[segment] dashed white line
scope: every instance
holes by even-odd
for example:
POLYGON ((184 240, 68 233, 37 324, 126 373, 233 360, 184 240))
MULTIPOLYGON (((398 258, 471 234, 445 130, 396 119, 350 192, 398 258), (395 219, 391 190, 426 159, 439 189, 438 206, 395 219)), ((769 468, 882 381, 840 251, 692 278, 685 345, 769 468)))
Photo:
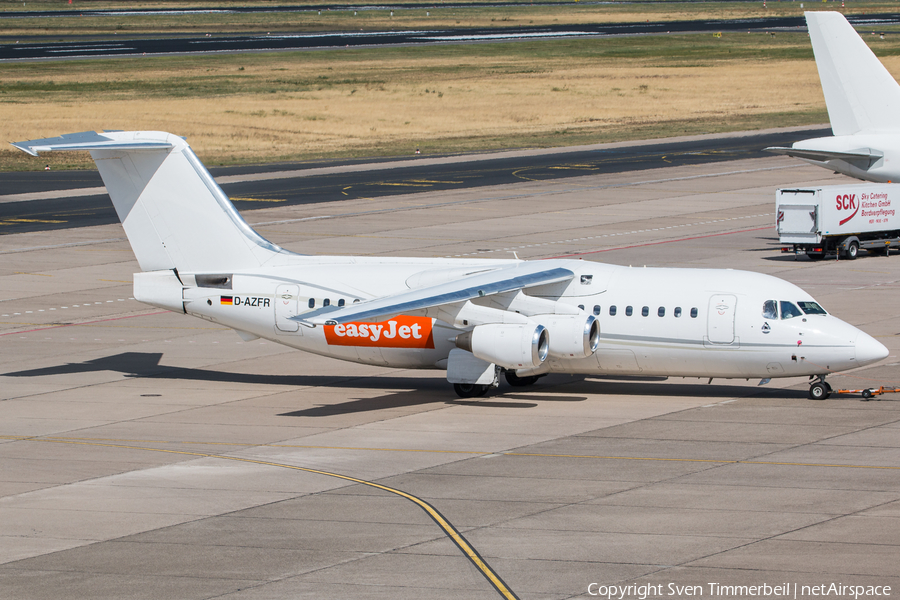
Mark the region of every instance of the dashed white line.
MULTIPOLYGON (((114 300, 109 300, 98 302, 89 302, 79 305, 52 307, 45 309, 37 309, 37 312, 43 312, 60 310, 72 308, 87 307, 107 303, 122 302, 128 300, 135 300, 131 297, 129 298, 121 298, 114 300)), ((13 313, 1 314, 0 317, 21 316, 23 313, 17 312, 13 313)), ((35 311, 27 310, 24 314, 34 314, 35 311)))

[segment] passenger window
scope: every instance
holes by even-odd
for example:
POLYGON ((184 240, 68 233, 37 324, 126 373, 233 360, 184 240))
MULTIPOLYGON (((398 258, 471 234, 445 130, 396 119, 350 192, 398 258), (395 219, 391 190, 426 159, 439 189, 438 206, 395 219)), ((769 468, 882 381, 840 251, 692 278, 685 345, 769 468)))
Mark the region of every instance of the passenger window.
POLYGON ((331 306, 330 305, 330 299, 327 298, 323 300, 323 307, 331 306))
POLYGON ((674 317, 678 318, 681 316, 682 312, 682 311, 681 307, 676 307, 674 310, 674 317))
POLYGON ((314 298, 310 298, 308 302, 308 307, 310 308, 314 308, 315 306, 315 300, 314 298))
POLYGON ((825 310, 821 306, 814 302, 802 301, 797 303, 803 312, 809 315, 816 314, 827 314, 825 310))
POLYGON ((601 313, 601 308, 599 305, 595 305, 593 308, 593 313, 595 316, 599 316, 601 313))
POLYGON ((585 306, 583 305, 578 305, 578 307, 580 310, 584 310, 585 308, 585 306))
POLYGON ((609 308, 609 315, 611 316, 615 316, 617 312, 617 308, 615 305, 611 305, 609 308))
POLYGON ((649 314, 649 308, 648 306, 644 306, 642 309, 641 313, 643 317, 647 317, 649 314))
POLYGON ((772 300, 768 300, 764 302, 762 314, 763 318, 773 319, 777 319, 777 305, 776 301, 772 300))
POLYGON ((338 304, 339 307, 341 307, 345 306, 345 300, 343 299, 339 299, 338 304))
POLYGON ((626 306, 626 308, 625 312, 626 316, 632 316, 633 312, 633 307, 631 306, 626 306))
POLYGON ((663 307, 659 307, 658 310, 658 316, 660 317, 664 317, 665 315, 665 308, 663 307))
POLYGON ((690 312, 691 319, 692 318, 697 318, 698 314, 698 309, 695 307, 693 307, 690 312))
POLYGON ((781 317, 783 319, 788 319, 796 317, 802 316, 802 312, 793 303, 785 301, 780 301, 781 317))

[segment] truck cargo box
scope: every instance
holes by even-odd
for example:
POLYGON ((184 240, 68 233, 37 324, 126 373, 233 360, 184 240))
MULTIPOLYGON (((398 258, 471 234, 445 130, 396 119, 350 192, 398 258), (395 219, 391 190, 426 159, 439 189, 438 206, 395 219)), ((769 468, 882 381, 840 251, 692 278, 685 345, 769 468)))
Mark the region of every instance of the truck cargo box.
POLYGON ((844 185, 781 189, 776 191, 776 225, 781 244, 794 244, 794 251, 820 254, 848 252, 851 244, 855 244, 852 258, 860 247, 872 250, 895 247, 900 228, 900 218, 895 213, 900 206, 900 184, 857 183, 844 185))

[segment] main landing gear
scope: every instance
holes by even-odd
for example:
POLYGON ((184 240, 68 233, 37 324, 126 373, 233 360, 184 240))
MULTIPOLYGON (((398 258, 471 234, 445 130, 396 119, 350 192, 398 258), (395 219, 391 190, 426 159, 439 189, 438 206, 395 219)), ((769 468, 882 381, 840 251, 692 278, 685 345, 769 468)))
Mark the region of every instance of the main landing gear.
POLYGON ((504 374, 507 382, 514 387, 524 387, 532 385, 542 376, 538 375, 519 377, 515 371, 507 370, 504 374))
POLYGON ((809 398, 813 400, 825 400, 832 394, 832 387, 825 381, 824 376, 820 376, 815 382, 811 384, 809 391, 809 398))
MULTIPOLYGON (((453 385, 454 390, 459 397, 464 398, 468 398, 481 397, 485 396, 491 387, 496 387, 496 380, 495 385, 467 384, 457 383, 453 385)), ((505 370, 504 375, 508 383, 514 387, 523 387, 530 386, 537 382, 543 375, 537 375, 520 377, 512 370, 505 370)))
POLYGON ((470 384, 453 384, 454 390, 460 398, 466 398, 481 397, 485 395, 491 386, 490 385, 470 384))

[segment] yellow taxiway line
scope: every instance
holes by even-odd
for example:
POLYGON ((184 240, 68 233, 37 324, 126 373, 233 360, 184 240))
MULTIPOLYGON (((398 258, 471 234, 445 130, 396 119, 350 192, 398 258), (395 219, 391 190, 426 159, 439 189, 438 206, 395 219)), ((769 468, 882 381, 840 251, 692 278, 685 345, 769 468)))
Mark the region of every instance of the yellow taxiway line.
POLYGON ((380 484, 341 474, 315 469, 257 459, 182 450, 134 446, 123 444, 80 439, 23 437, 17 436, 0 436, 3 439, 105 447, 158 452, 235 461, 289 469, 322 475, 368 486, 388 492, 409 500, 424 510, 455 544, 471 563, 475 566, 502 597, 508 600, 519 600, 515 594, 457 529, 435 508, 427 502, 406 492, 380 484))

